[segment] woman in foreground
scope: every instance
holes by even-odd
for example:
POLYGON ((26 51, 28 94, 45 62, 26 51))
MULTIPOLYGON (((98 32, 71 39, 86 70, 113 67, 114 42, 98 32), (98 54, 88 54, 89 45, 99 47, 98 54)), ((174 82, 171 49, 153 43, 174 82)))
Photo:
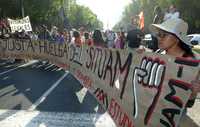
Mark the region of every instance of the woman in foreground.
MULTIPOLYGON (((150 30, 156 34, 158 38, 158 45, 159 49, 157 52, 162 54, 166 54, 175 57, 183 57, 189 59, 197 59, 193 53, 192 50, 192 46, 189 42, 186 35, 187 35, 188 25, 186 22, 181 19, 177 18, 175 19, 170 19, 160 24, 153 24, 150 26, 150 30)), ((186 119, 185 118, 187 110, 188 107, 192 107, 195 101, 198 92, 199 94, 200 90, 200 74, 197 79, 195 79, 191 82, 192 84, 192 93, 186 105, 185 112, 184 112, 180 122, 180 127, 189 126, 185 124, 186 119), (183 124, 184 122, 184 126, 183 124)), ((188 125, 191 126, 191 125, 192 124, 188 125)))

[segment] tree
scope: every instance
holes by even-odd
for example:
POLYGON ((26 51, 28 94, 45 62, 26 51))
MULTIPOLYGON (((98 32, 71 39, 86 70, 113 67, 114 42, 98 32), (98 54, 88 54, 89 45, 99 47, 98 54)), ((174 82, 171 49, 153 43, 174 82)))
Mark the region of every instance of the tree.
MULTIPOLYGON (((64 22, 73 27, 78 28, 81 26, 87 27, 85 28, 90 29, 99 28, 103 28, 102 22, 97 19, 97 17, 89 8, 82 6, 76 4, 76 0, 23 0, 23 7, 24 5, 25 15, 29 15, 32 25, 40 25, 45 24, 49 26, 54 25, 59 26, 57 27, 63 28, 64 26, 64 22), (63 9, 63 14, 65 18, 59 15, 62 10, 60 9, 63 9)), ((1 0, 0 3, 0 10, 2 14, 2 16, 0 17, 6 16, 12 18, 21 18, 21 6, 20 6, 22 3, 19 2, 22 0, 1 0)))
POLYGON ((91 30, 97 28, 102 29, 103 27, 103 23, 98 20, 96 15, 87 7, 82 6, 78 5, 73 5, 75 6, 72 6, 69 16, 70 22, 75 28, 80 28, 82 26, 86 27, 86 29, 91 30))
POLYGON ((19 17, 21 15, 20 4, 20 0, 0 0, 0 7, 1 13, 0 17, 19 17), (11 9, 8 9, 9 8, 11 9))
POLYGON ((148 26, 152 23, 153 17, 153 11, 155 6, 159 6, 162 8, 163 12, 165 12, 171 4, 177 5, 176 6, 181 15, 181 18, 188 22, 190 30, 189 28, 189 32, 191 33, 200 32, 200 15, 198 14, 198 10, 200 10, 200 5, 199 0, 158 0, 133 0, 133 2, 125 8, 124 13, 123 11, 123 16, 120 22, 116 24, 114 28, 117 29, 118 29, 122 26, 123 28, 127 29, 130 24, 130 17, 133 15, 137 15, 140 11, 144 11, 145 23, 145 31, 148 32, 148 26))

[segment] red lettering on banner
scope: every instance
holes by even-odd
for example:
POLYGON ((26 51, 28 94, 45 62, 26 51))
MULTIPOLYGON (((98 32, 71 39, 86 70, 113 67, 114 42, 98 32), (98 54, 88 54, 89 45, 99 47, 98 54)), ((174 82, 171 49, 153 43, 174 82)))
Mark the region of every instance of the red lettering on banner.
POLYGON ((79 79, 84 86, 84 87, 89 88, 91 88, 92 85, 92 81, 89 76, 83 74, 80 70, 76 70, 75 72, 75 76, 79 79))
POLYGON ((112 119, 115 120, 116 123, 121 127, 134 127, 134 125, 131 118, 129 118, 129 116, 125 113, 123 112, 121 107, 120 106, 115 100, 115 99, 112 98, 109 106, 108 111, 112 119))
POLYGON ((184 105, 183 104, 182 98, 175 93, 177 93, 176 88, 182 89, 184 91, 190 91, 191 89, 192 84, 191 86, 191 84, 183 81, 174 79, 170 79, 168 84, 171 91, 170 92, 170 93, 165 96, 165 100, 167 100, 167 101, 172 103, 177 106, 176 108, 164 107, 166 108, 162 109, 162 115, 166 118, 164 119, 160 119, 160 122, 162 126, 169 127, 175 127, 176 125, 176 120, 175 122, 174 118, 176 115, 180 115, 181 111, 181 109, 182 109, 184 105))
POLYGON ((98 88, 97 88, 94 93, 94 94, 100 103, 101 102, 105 107, 107 111, 108 105, 108 98, 107 93, 105 93, 102 89, 98 88))
POLYGON ((61 68, 68 69, 70 68, 70 65, 69 64, 59 63, 61 64, 56 64, 57 66, 61 68))

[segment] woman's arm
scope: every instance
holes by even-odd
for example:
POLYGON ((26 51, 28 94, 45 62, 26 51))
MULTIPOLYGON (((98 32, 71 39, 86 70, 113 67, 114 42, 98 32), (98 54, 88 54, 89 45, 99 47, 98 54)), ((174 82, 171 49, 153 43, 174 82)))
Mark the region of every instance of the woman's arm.
POLYGON ((192 99, 196 98, 197 95, 200 91, 200 80, 196 79, 197 80, 193 80, 192 83, 192 93, 190 97, 190 99, 192 99))
POLYGON ((191 81, 192 85, 192 95, 191 93, 190 99, 195 99, 197 95, 200 91, 200 69, 199 71, 195 79, 196 80, 191 81))

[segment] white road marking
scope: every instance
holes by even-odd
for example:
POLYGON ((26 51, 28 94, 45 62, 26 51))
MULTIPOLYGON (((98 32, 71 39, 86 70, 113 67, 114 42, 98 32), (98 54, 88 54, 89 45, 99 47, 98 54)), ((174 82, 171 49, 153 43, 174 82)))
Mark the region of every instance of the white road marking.
POLYGON ((80 103, 82 103, 87 92, 88 91, 87 88, 83 87, 80 91, 76 92, 76 95, 80 103))
POLYGON ((46 70, 56 65, 52 64, 48 66, 43 70, 46 70))
POLYGON ((109 113, 106 113, 102 115, 94 113, 78 113, 58 112, 45 112, 35 111, 15 110, 0 110, 0 126, 3 127, 116 127, 113 121, 108 114, 109 113))
POLYGON ((32 60, 34 61, 30 61, 29 63, 24 64, 12 69, 5 71, 0 73, 0 76, 5 74, 16 70, 20 68, 28 66, 34 64, 38 62, 37 60, 32 60))
POLYGON ((13 92, 18 90, 13 86, 15 85, 10 85, 2 89, 0 89, 0 96, 2 96, 6 94, 7 93, 13 92))
POLYGON ((61 68, 59 68, 55 71, 60 71, 64 69, 61 68))
POLYGON ((18 67, 5 71, 1 73, 0 74, 0 75, 4 75, 5 74, 13 71, 18 69, 19 67, 20 69, 19 65, 18 67))
POLYGON ((6 65, 8 63, 4 62, 2 63, 0 63, 0 66, 6 65))
POLYGON ((31 111, 35 110, 37 106, 43 102, 47 97, 58 85, 69 73, 67 70, 66 73, 52 85, 39 99, 27 110, 31 111))

